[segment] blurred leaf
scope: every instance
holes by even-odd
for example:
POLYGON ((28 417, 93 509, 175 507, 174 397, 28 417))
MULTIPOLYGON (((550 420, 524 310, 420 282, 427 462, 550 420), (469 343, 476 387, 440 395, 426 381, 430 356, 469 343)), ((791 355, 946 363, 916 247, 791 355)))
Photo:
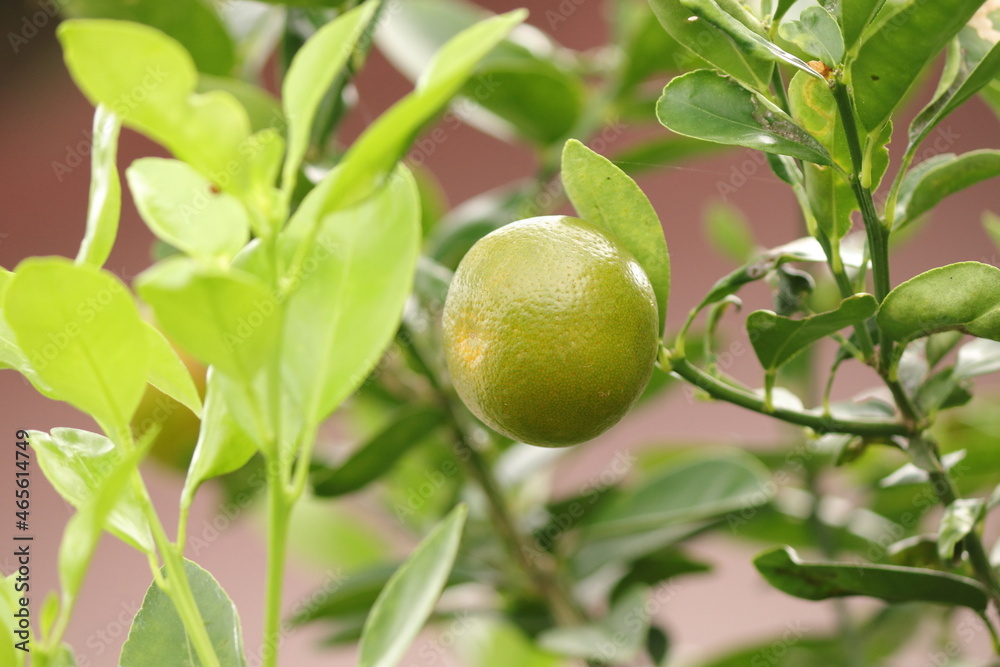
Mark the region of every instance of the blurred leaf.
POLYGON ((143 395, 149 366, 146 339, 141 319, 128 289, 112 274, 88 265, 76 265, 64 258, 27 258, 18 267, 6 290, 3 313, 17 340, 18 345, 36 373, 58 398, 91 415, 111 434, 126 428, 143 395))
POLYGON ((819 142, 776 106, 759 94, 747 89, 732 79, 710 70, 697 70, 673 79, 665 88, 657 106, 657 116, 662 125, 679 134, 722 144, 742 146, 766 152, 787 155, 823 165, 833 165, 831 157, 819 142))
POLYGON ((705 212, 706 232, 709 242, 720 254, 741 264, 750 260, 758 247, 748 221, 741 211, 733 205, 720 201, 713 201, 705 212))
MULTIPOLYGON (((30 441, 46 478, 65 500, 80 510, 89 503, 102 503, 106 501, 93 499, 108 482, 114 471, 125 466, 124 457, 110 440, 101 435, 71 428, 54 428, 50 434, 29 430, 30 441)), ((107 522, 108 530, 130 545, 145 553, 156 553, 150 528, 134 489, 127 487, 117 498, 114 508, 109 511, 107 522)))
POLYGON ((445 585, 457 554, 462 531, 467 515, 467 509, 464 505, 458 507, 422 541, 399 570, 389 579, 368 615, 360 642, 358 667, 393 667, 397 665, 431 613, 445 585))
POLYGON ((945 562, 952 560, 957 546, 966 536, 974 530, 976 525, 984 515, 985 501, 977 498, 961 498, 954 501, 946 507, 944 513, 941 518, 937 543, 938 549, 938 556, 945 562))
MULTIPOLYGON (((28 652, 15 648, 15 644, 26 640, 30 641, 30 637, 23 637, 15 635, 15 630, 12 624, 4 624, 4 629, 0 631, 0 662, 11 667, 24 667, 25 657, 28 652)), ((21 596, 15 589, 15 580, 17 573, 6 576, 0 576, 0 612, 6 618, 13 618, 15 613, 20 611, 19 600, 21 596)), ((23 645, 30 646, 30 642, 23 645)))
POLYGON ((953 368, 946 368, 928 378, 920 387, 915 397, 915 399, 924 414, 933 414, 940 410, 963 405, 969 402, 973 396, 969 390, 969 383, 956 375, 953 368))
POLYGON ((69 16, 76 18, 101 19, 115 19, 146 24, 163 32, 179 42, 191 55, 199 71, 222 76, 230 74, 235 64, 234 43, 211 2, 204 0, 173 0, 167 5, 158 0, 130 0, 126 3, 119 0, 61 0, 61 8, 69 16))
MULTIPOLYGON (((963 336, 959 331, 948 331, 930 335, 927 339, 925 351, 926 359, 930 368, 934 367, 941 362, 946 355, 962 340, 963 336)), ((958 363, 961 364, 961 358, 958 363)))
MULTIPOLYGON (((119 667, 200 667, 201 663, 195 655, 183 625, 172 600, 154 582, 147 591, 141 607, 135 617, 119 659, 119 667)), ((247 663, 244 653, 241 626, 235 605, 212 575, 193 562, 184 559, 184 571, 213 648, 221 663, 229 667, 244 667, 247 663)))
POLYGON ((712 566, 704 561, 693 559, 680 548, 668 547, 641 558, 629 564, 626 574, 615 583, 610 596, 611 601, 619 600, 629 589, 638 584, 653 588, 670 579, 684 575, 708 572, 712 570, 712 566))
POLYGON ((938 0, 932 3, 921 0, 897 0, 878 15, 864 35, 851 70, 851 78, 857 111, 862 126, 870 131, 880 130, 891 114, 902 103, 924 69, 969 20, 982 3, 981 0, 938 0))
MULTIPOLYGON (((682 136, 661 136, 638 142, 614 154, 612 161, 621 169, 631 175, 653 169, 686 162, 696 157, 710 155, 725 149, 722 145, 682 136)), ((652 106, 655 107, 655 100, 652 106)))
POLYGON ((77 263, 84 263, 99 267, 105 263, 113 247, 117 234, 121 209, 121 186, 117 166, 118 140, 122 121, 104 105, 98 105, 93 120, 91 151, 91 179, 85 236, 82 242, 76 258, 77 263))
POLYGON ((275 130, 282 134, 287 125, 287 121, 282 110, 281 102, 268 91, 260 87, 237 78, 215 76, 202 73, 197 77, 196 92, 201 94, 213 91, 224 91, 237 99, 247 112, 251 131, 256 132, 268 129, 275 130))
POLYGON ((982 224, 985 230, 990 238, 999 250, 1000 248, 1000 217, 986 210, 983 214, 982 224))
POLYGON ((842 62, 845 48, 844 39, 836 20, 827 9, 820 6, 813 6, 804 10, 798 20, 782 22, 779 27, 779 34, 785 39, 795 44, 808 54, 820 60, 832 69, 842 62))
POLYGON ((564 667, 565 662, 556 656, 543 651, 520 630, 514 625, 501 618, 497 620, 485 619, 477 625, 476 636, 470 640, 464 653, 468 653, 466 664, 482 667, 510 667, 514 665, 521 667, 564 667))
POLYGON ((148 380, 150 384, 166 395, 174 399, 200 418, 202 413, 202 404, 201 397, 189 370, 163 334, 148 322, 143 322, 146 336, 150 367, 148 380))
POLYGON ((391 418, 391 423, 361 446, 339 467, 314 470, 312 477, 313 490, 316 495, 323 497, 343 495, 359 490, 388 471, 398 459, 430 433, 444 423, 444 416, 438 408, 420 405, 405 406, 391 418))
POLYGON ((790 595, 810 600, 818 600, 857 595, 873 597, 892 603, 915 601, 964 606, 983 613, 988 605, 988 596, 979 583, 972 579, 939 571, 885 565, 822 563, 803 562, 789 547, 780 547, 760 554, 754 560, 754 565, 772 586, 790 595))
POLYGON ((929 270, 899 285, 890 292, 879 308, 876 320, 880 329, 887 335, 897 341, 906 341, 940 331, 955 330, 993 340, 1000 340, 1000 268, 976 262, 962 262, 929 270))
MULTIPOLYGON (((926 471, 911 463, 907 463, 886 477, 879 481, 879 486, 883 488, 890 488, 896 486, 920 483, 928 481, 929 477, 926 471)), ((965 458, 966 450, 959 450, 944 455, 942 458, 942 464, 945 470, 950 470, 965 458)))
POLYGON ((610 161, 594 152, 575 139, 565 144, 562 159, 562 176, 567 193, 580 217, 600 227, 625 247, 638 261, 649 278, 655 292, 659 313, 659 332, 663 332, 670 290, 670 259, 661 223, 649 200, 634 181, 610 161))
POLYGON ((647 605, 650 595, 650 589, 643 585, 636 585, 620 597, 611 607, 606 617, 597 623, 555 628, 542 633, 536 640, 542 649, 555 653, 611 665, 633 665, 645 644, 650 625, 650 612, 647 605))
MULTIPOLYGON (((333 503, 308 493, 294 505, 289 528, 289 549, 299 560, 309 564, 314 564, 326 573, 327 579, 320 587, 320 592, 345 583, 349 572, 356 572, 375 563, 382 562, 396 550, 391 542, 395 534, 382 530, 374 524, 380 516, 352 503, 333 503)), ((373 603, 377 592, 371 597, 373 603)))
POLYGON ((140 158, 132 163, 126 171, 126 178, 136 206, 144 222, 158 238, 190 255, 209 262, 220 261, 228 262, 249 240, 249 217, 241 201, 232 195, 218 191, 214 185, 189 165, 177 160, 157 158, 140 158))
POLYGON ((975 377, 1000 371, 1000 342, 984 339, 977 339, 960 347, 954 372, 956 377, 963 379, 975 377))
MULTIPOLYGON (((749 57, 739 45, 733 41, 725 31, 705 20, 692 20, 693 11, 680 0, 651 0, 650 5, 663 27, 676 41, 719 70, 726 72, 738 80, 759 91, 766 91, 769 87, 774 64, 768 59, 761 58, 755 55, 749 57)), ((738 14, 747 21, 747 12, 744 10, 738 14)))
POLYGON ((946 197, 982 181, 1000 175, 1000 150, 983 149, 969 152, 960 155, 946 154, 937 155, 922 162, 907 173, 900 186, 896 205, 893 229, 898 229, 934 208, 946 197))

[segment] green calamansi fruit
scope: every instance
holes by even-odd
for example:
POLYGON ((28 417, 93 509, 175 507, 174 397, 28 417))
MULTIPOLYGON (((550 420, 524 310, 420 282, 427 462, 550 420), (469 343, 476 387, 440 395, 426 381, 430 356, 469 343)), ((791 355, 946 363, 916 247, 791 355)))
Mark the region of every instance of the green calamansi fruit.
POLYGON ((452 381, 459 396, 476 416, 500 433, 529 444, 554 447, 575 444, 598 436, 620 420, 629 410, 650 379, 658 347, 658 313, 653 288, 638 261, 597 226, 573 217, 548 216, 526 219, 505 226, 480 239, 462 260, 451 283, 444 310, 444 350, 452 381))

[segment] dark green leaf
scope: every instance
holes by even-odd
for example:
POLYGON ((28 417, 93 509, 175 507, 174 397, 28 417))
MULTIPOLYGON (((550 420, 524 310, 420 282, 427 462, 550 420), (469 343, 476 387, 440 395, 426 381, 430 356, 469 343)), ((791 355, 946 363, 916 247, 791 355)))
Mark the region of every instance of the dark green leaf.
POLYGON ((1000 340, 1000 268, 976 262, 963 262, 930 270, 907 281, 893 289, 880 306, 876 319, 881 330, 896 341, 906 341, 940 331, 956 330, 991 340, 1000 340))
POLYGON ((104 105, 97 105, 93 123, 91 154, 91 180, 85 237, 81 245, 75 261, 101 267, 107 259, 116 239, 121 208, 121 186, 117 167, 118 139, 122 121, 104 105))
POLYGON ((1000 175, 1000 150, 982 149, 958 155, 950 154, 937 155, 919 164, 907 173, 900 187, 895 211, 894 230, 901 228, 921 215, 931 210, 946 197, 982 181, 1000 175))
POLYGON ((839 19, 842 28, 845 44, 848 50, 853 48, 865 29, 869 25, 883 5, 886 0, 840 0, 839 19))
POLYGON ((818 600, 857 595, 873 597, 892 603, 915 601, 962 606, 983 612, 988 604, 988 596, 979 583, 972 579, 939 571, 884 565, 803 562, 791 548, 783 547, 763 553, 754 559, 755 566, 772 586, 790 595, 810 600, 818 600))
POLYGON ((709 572, 712 568, 710 564, 700 560, 695 560, 679 548, 669 547, 643 557, 628 565, 628 569, 626 573, 613 587, 610 598, 614 600, 618 599, 628 590, 637 584, 642 584, 652 588, 672 578, 689 574, 709 572))
POLYGON ((787 155, 823 165, 833 165, 832 158, 819 142, 777 107, 760 95, 744 87, 732 79, 709 70, 697 70, 672 80, 666 87, 657 105, 657 116, 662 124, 676 133, 722 144, 737 145, 772 153, 787 155))
POLYGON ((313 472, 313 492, 319 496, 336 496, 357 491, 390 470, 396 461, 444 422, 444 416, 438 408, 416 405, 405 407, 393 417, 390 424, 365 443, 346 461, 336 468, 313 472))
POLYGON ((649 200, 634 181, 610 161, 594 152, 575 139, 565 144, 562 159, 563 181, 569 198, 582 218, 600 227, 624 246, 638 261, 649 278, 657 298, 661 335, 664 326, 670 289, 670 259, 661 223, 649 200))
POLYGON ((820 6, 813 6, 803 11, 799 20, 780 23, 779 33, 783 38, 797 45, 810 55, 818 59, 833 69, 841 63, 844 56, 844 39, 836 20, 826 9, 820 6))
MULTIPOLYGON (((201 667, 172 600, 154 583, 150 587, 133 622, 119 660, 119 667, 201 667)), ((236 607, 214 577, 195 563, 184 560, 184 571, 213 648, 221 663, 227 667, 243 667, 247 664, 243 649, 242 631, 236 607)))
POLYGON ((952 368, 947 368, 931 376, 920 387, 915 397, 917 403, 925 414, 933 414, 940 410, 963 405, 969 402, 972 396, 969 390, 969 383, 957 376, 952 368))

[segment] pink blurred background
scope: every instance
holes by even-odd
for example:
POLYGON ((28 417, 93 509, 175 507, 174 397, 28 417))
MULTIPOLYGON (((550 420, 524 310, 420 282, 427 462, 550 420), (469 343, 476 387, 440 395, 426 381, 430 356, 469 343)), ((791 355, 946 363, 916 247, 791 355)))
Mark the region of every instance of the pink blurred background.
MULTIPOLYGON (((74 256, 82 234, 89 187, 88 139, 93 110, 68 79, 49 19, 15 54, 7 34, 21 31, 36 7, 7 0, 0 7, 0 157, 0 265, 9 269, 32 254, 74 256), (70 167, 69 173, 57 174, 56 162, 70 167)), ((832 623, 832 607, 788 598, 765 585, 748 562, 754 547, 722 536, 698 540, 693 551, 718 567, 711 575, 686 578, 673 586, 659 616, 672 635, 676 657, 708 656, 732 645, 780 634, 796 624, 815 637, 832 623)), ((651 172, 639 180, 662 218, 673 262, 674 279, 668 325, 673 330, 716 278, 733 267, 707 247, 700 223, 703 209, 751 156, 739 150, 651 172)), ((722 405, 706 405, 676 391, 661 401, 646 406, 560 467, 557 488, 570 494, 604 468, 620 450, 632 451, 666 442, 714 441, 766 450, 778 435, 771 421, 722 405)), ((150 578, 146 560, 113 538, 104 538, 67 637, 82 665, 113 665, 150 578)), ((915 240, 893 257, 893 278, 896 283, 942 263, 973 259, 998 265, 998 253, 978 224, 982 210, 1000 211, 995 182, 979 185, 946 202, 915 240)), ((465 127, 450 132, 427 162, 445 186, 451 204, 534 171, 533 156, 465 127)), ((252 514, 223 529, 195 557, 220 580, 239 608, 250 650, 261 632, 265 552, 259 518, 252 514)), ((0 372, 3 401, 0 444, 0 508, 12 497, 14 432, 19 429, 47 430, 56 426, 92 427, 88 420, 68 406, 43 400, 16 373, 0 372)), ((761 244, 771 246, 798 236, 797 209, 789 191, 762 166, 729 199, 746 213, 761 244)), ((71 509, 48 487, 36 465, 32 479, 33 603, 35 614, 45 592, 57 587, 56 562, 58 541, 71 509)), ((499 12, 527 4, 533 13, 529 21, 549 32, 546 11, 564 12, 566 20, 557 24, 552 36, 566 46, 579 49, 598 47, 607 36, 602 0, 486 0, 479 3, 499 12)), ((947 152, 1000 146, 1000 130, 991 112, 977 100, 949 118, 936 138, 947 152)), ((362 104, 348 125, 355 133, 409 88, 407 81, 376 54, 358 82, 362 104)), ((128 280, 149 264, 150 236, 126 195, 120 235, 107 267, 128 280)), ((282 664, 306 667, 354 663, 351 650, 319 651, 315 629, 302 629, 287 635, 282 664)), ((183 479, 151 463, 143 470, 168 528, 176 523, 176 500, 183 479)), ((292 554, 285 606, 291 608, 327 577, 322 565, 292 554)), ((191 520, 191 534, 213 535, 211 524, 218 516, 219 495, 210 487, 201 493, 191 520)), ((121 169, 140 156, 164 154, 161 148, 127 130, 121 138, 119 161, 121 169)), ((12 572, 11 525, 0 520, 0 572, 12 572)), ((871 384, 873 378, 853 370, 838 382, 837 395, 846 396, 871 384)), ((732 371, 750 384, 758 384, 756 360, 744 354, 732 371)), ((460 664, 439 653, 431 662, 414 653, 407 665, 460 664)), ((765 291, 749 291, 748 306, 767 307, 765 291)), ((906 664, 929 664, 920 652, 906 664)), ((622 147, 635 137, 631 130, 621 137, 622 147)))

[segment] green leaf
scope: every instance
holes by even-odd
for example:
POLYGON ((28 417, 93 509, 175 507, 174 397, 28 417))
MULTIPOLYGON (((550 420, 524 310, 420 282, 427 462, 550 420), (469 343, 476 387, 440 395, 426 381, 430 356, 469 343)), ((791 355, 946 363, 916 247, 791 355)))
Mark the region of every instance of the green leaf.
POLYGON ((670 259, 661 223, 651 203, 635 182, 610 161, 594 152, 575 139, 565 143, 562 159, 563 180, 567 195, 582 218, 600 227, 624 246, 638 261, 649 278, 657 298, 661 335, 664 327, 670 288, 670 259))
MULTIPOLYGON (((201 663, 197 658, 172 600, 155 583, 150 586, 134 619, 119 660, 119 667, 200 667, 201 663)), ((195 563, 184 559, 184 571, 213 648, 221 664, 227 667, 245 667, 242 633, 236 607, 214 577, 195 563)))
POLYGON ((148 382, 162 393, 174 399, 200 418, 202 413, 202 403, 200 395, 189 370, 165 336, 151 324, 144 322, 150 366, 148 382))
POLYGON ((907 93, 914 87, 921 72, 970 19, 981 4, 982 0, 938 0, 931 2, 920 0, 897 0, 880 12, 865 34, 851 69, 851 79, 857 112, 863 127, 871 131, 880 130, 895 109, 905 101, 907 93))
POLYGON ((200 485, 209 479, 238 470, 246 464, 257 450, 252 439, 242 432, 221 395, 214 369, 208 370, 206 397, 198 439, 192 459, 189 465, 182 496, 182 507, 188 507, 193 500, 194 495, 200 485))
POLYGON ((358 667, 393 667, 397 665, 431 613, 444 587, 456 557, 468 509, 463 505, 458 507, 421 542, 404 565, 392 576, 382 591, 366 619, 359 647, 358 667))
POLYGON ((416 184, 409 172, 403 169, 363 204, 324 217, 320 211, 329 186, 342 182, 339 172, 334 172, 304 200, 281 240, 288 254, 305 250, 311 261, 286 301, 282 356, 286 384, 285 392, 293 401, 305 423, 318 424, 362 383, 394 336, 412 284, 420 243, 420 210, 416 184), (307 246, 306 228, 319 225, 318 236, 307 246))
POLYGON ((336 585, 315 593, 311 596, 312 604, 306 608, 298 611, 291 621, 295 625, 309 623, 319 619, 328 619, 339 622, 343 622, 365 614, 370 610, 394 573, 400 568, 396 565, 377 565, 354 573, 340 581, 336 585))
POLYGON ((845 49, 843 36, 836 20, 831 13, 821 6, 812 6, 802 12, 799 20, 783 22, 779 28, 779 34, 785 39, 797 45, 810 55, 820 60, 832 69, 842 62, 845 49))
MULTIPOLYGON (((943 81, 933 100, 912 120, 909 131, 909 141, 911 146, 919 145, 941 121, 976 93, 991 84, 996 85, 995 78, 1000 72, 1000 45, 988 32, 982 35, 977 27, 967 25, 959 31, 957 47, 949 50, 948 65, 944 70, 952 75, 943 81)), ((992 15, 988 14, 983 18, 995 26, 1000 13, 994 8, 992 15)), ((989 7, 985 5, 977 11, 983 12, 989 7)))
POLYGON ((336 77, 345 67, 363 33, 367 29, 379 2, 366 2, 325 25, 312 36, 295 55, 286 73, 282 86, 282 100, 288 122, 288 149, 282 173, 282 187, 286 197, 290 197, 295 188, 297 175, 308 148, 313 122, 321 102, 336 77))
POLYGON ((964 379, 975 377, 1000 371, 1000 342, 984 339, 977 339, 965 345, 959 349, 957 362, 954 370, 957 377, 964 379))
POLYGON ((181 44, 154 28, 130 22, 98 19, 75 19, 60 23, 57 34, 63 47, 66 64, 75 82, 94 105, 103 104, 121 118, 124 125, 140 132, 167 147, 176 157, 189 163, 223 190, 239 192, 245 190, 248 179, 244 156, 250 131, 246 112, 234 97, 222 90, 196 95, 197 71, 191 57, 181 44))
MULTIPOLYGON (((879 481, 879 488, 886 488, 921 483, 929 481, 928 473, 913 463, 907 463, 902 466, 892 473, 879 481)), ((964 460, 967 450, 958 450, 945 454, 942 458, 942 465, 946 471, 951 469, 964 460)))
POLYGON ((962 262, 930 270, 903 283, 892 290, 880 306, 876 319, 881 330, 893 340, 907 341, 941 331, 956 330, 983 338, 1000 341, 1000 268, 976 262, 962 262))
POLYGON ((444 422, 444 416, 438 408, 418 405, 404 407, 392 418, 390 424, 365 443, 337 468, 313 473, 313 493, 322 497, 341 495, 359 490, 385 473, 412 447, 418 444, 444 422))
POLYGON ((718 143, 742 146, 766 152, 787 155, 823 165, 833 165, 832 158, 818 141, 798 125, 786 114, 762 96, 744 87, 732 79, 709 70, 696 70, 672 80, 665 88, 657 104, 657 117, 662 124, 676 133, 718 143))
MULTIPOLYGON (((31 638, 14 635, 15 631, 11 624, 4 624, 4 629, 0 631, 0 664, 9 665, 13 667, 24 667, 25 657, 28 653, 15 648, 15 644, 31 638)), ((8 576, 0 576, 0 612, 6 618, 13 618, 15 613, 21 610, 20 600, 22 596, 19 591, 15 590, 15 578, 19 575, 15 573, 8 576)), ((31 645, 25 643, 26 647, 31 645)))
MULTIPOLYGON (((727 73, 755 90, 764 91, 768 89, 774 65, 772 61, 750 55, 734 42, 726 32, 705 20, 691 20, 693 12, 685 6, 681 0, 650 0, 650 5, 665 30, 679 43, 718 69, 727 73)), ((739 14, 746 18, 744 13, 739 14)))
POLYGON ((212 4, 205 0, 173 0, 168 6, 157 0, 131 0, 124 2, 117 0, 64 0, 61 5, 66 14, 74 18, 103 19, 114 19, 145 24, 162 31, 179 42, 191 55, 199 71, 217 75, 228 75, 235 65, 235 46, 226 28, 212 4))
POLYGON ((761 554, 754 559, 754 565, 772 586, 792 596, 810 600, 818 600, 857 595, 873 597, 892 603, 916 601, 968 607, 980 612, 985 611, 988 603, 988 596, 979 583, 969 578, 933 570, 883 565, 824 563, 814 563, 801 561, 795 551, 787 547, 780 547, 761 554))
MULTIPOLYGON (((68 428, 54 428, 50 434, 29 430, 29 438, 46 478, 66 501, 81 510, 88 502, 104 502, 92 500, 108 482, 113 472, 124 465, 124 457, 109 439, 99 434, 68 428)), ((149 525, 134 490, 127 486, 107 516, 107 529, 125 542, 146 553, 155 553, 155 547, 149 525)))
POLYGON ((847 49, 853 49, 857 41, 881 8, 886 0, 841 0, 839 11, 839 21, 841 25, 847 49))
POLYGON ((541 650, 533 640, 525 635, 524 631, 513 623, 502 618, 498 620, 483 619, 483 636, 481 641, 470 642, 468 664, 478 667, 509 667, 514 664, 520 667, 564 667, 565 662, 558 657, 541 650))
POLYGON ((633 665, 645 644, 650 624, 650 613, 648 603, 650 596, 650 588, 640 585, 634 587, 613 604, 606 617, 596 623, 551 629, 539 635, 537 641, 540 648, 558 654, 613 665, 633 665))
POLYGON ((1000 249, 1000 217, 986 210, 983 215, 982 223, 985 230, 995 245, 1000 249))
POLYGON ((187 351, 207 365, 214 365, 224 373, 249 383, 257 372, 272 356, 281 322, 280 307, 268 286, 254 276, 238 270, 203 266, 189 259, 177 257, 162 261, 141 274, 137 280, 137 292, 152 307, 162 330, 187 351))
POLYGON ((116 239, 121 208, 121 188, 117 165, 117 151, 121 120, 105 106, 101 105, 96 108, 93 124, 91 152, 91 182, 85 235, 75 261, 101 267, 107 259, 116 239))
POLYGON ((904 178, 900 187, 895 212, 893 231, 901 228, 921 215, 931 210, 946 197, 982 181, 1000 175, 1000 150, 982 149, 958 155, 950 154, 938 155, 924 161, 909 171, 904 178))
POLYGON ((933 375, 922 384, 916 394, 915 400, 925 414, 933 414, 940 410, 963 405, 969 402, 972 396, 969 390, 969 383, 956 375, 953 368, 946 368, 933 375))
POLYGON ((966 536, 974 530, 976 525, 985 514, 985 500, 977 498, 959 498, 947 506, 941 518, 937 544, 939 557, 945 562, 951 561, 954 557, 956 547, 966 536))
POLYGON ((774 23, 778 23, 791 7, 795 4, 796 0, 778 0, 772 16, 772 20, 774 23))
POLYGON ((270 129, 282 132, 287 128, 287 120, 283 112, 281 101, 265 89, 241 79, 217 76, 200 73, 197 80, 196 93, 207 93, 211 91, 224 91, 237 99, 247 112, 252 133, 270 129))
POLYGON ((210 262, 214 260, 228 261, 249 241, 249 218, 243 204, 233 195, 218 191, 212 183, 193 168, 181 161, 161 158, 142 158, 133 162, 126 172, 126 178, 137 209, 144 222, 158 238, 188 254, 210 262))
POLYGON ((32 368, 59 398, 90 414, 110 432, 125 428, 138 405, 144 391, 148 369, 147 345, 141 319, 128 289, 112 274, 88 265, 75 265, 66 258, 29 258, 19 265, 5 295, 4 315, 32 368))
POLYGON ((872 295, 862 294, 846 298, 836 310, 825 312, 795 320, 777 315, 770 311, 757 311, 747 316, 746 325, 751 342, 762 365, 769 372, 775 371, 813 343, 846 327, 859 323, 872 316, 877 308, 877 303, 872 295))
POLYGON ((709 242, 720 254, 741 264, 750 260, 755 253, 758 246, 746 217, 737 207, 720 201, 716 201, 711 203, 704 215, 706 232, 709 242))

